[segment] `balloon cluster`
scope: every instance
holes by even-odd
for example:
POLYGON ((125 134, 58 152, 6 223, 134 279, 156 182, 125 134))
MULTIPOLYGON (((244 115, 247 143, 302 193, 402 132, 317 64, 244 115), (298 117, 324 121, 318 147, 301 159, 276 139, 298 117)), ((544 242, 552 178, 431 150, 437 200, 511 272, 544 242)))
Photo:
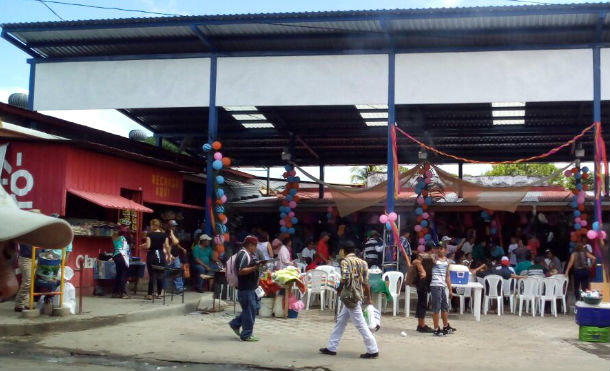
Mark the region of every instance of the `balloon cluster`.
POLYGON ((489 234, 491 236, 493 236, 497 234, 497 224, 496 220, 493 220, 494 211, 492 210, 482 210, 480 214, 482 220, 486 223, 490 223, 489 234))
POLYGON ((225 182, 225 178, 219 173, 223 168, 231 165, 231 159, 222 155, 219 151, 222 147, 221 142, 215 140, 212 144, 207 143, 203 145, 203 150, 207 153, 214 151, 213 157, 212 168, 215 170, 213 176, 209 177, 207 181, 214 180, 214 195, 216 200, 215 202, 214 213, 216 216, 216 235, 214 238, 214 242, 216 245, 220 245, 225 241, 229 240, 228 228, 227 227, 228 218, 225 213, 225 209, 224 205, 228 199, 222 186, 225 182))
POLYGON ((430 193, 430 186, 432 183, 433 174, 428 163, 426 163, 422 168, 419 176, 416 181, 417 182, 414 188, 416 195, 416 206, 415 211, 417 224, 413 227, 418 237, 418 251, 424 251, 424 246, 426 242, 432 240, 431 225, 433 214, 427 211, 434 201, 430 193))
POLYGON ((398 219, 398 215, 394 212, 390 212, 389 214, 383 214, 379 216, 379 221, 380 223, 385 225, 386 229, 390 230, 392 229, 392 225, 395 224, 396 220, 398 219))
POLYGON ((286 171, 282 174, 287 183, 285 190, 281 193, 285 196, 284 200, 279 208, 280 214, 280 231, 283 233, 295 234, 295 227, 299 221, 295 214, 294 209, 295 209, 300 198, 297 194, 298 193, 300 178, 296 176, 296 172, 291 164, 285 166, 286 171))
POLYGON ((327 212, 326 217, 329 224, 331 224, 335 223, 337 215, 338 215, 336 210, 331 206, 330 205, 327 209, 327 212))
POLYGON ((589 178, 590 175, 589 170, 586 166, 581 168, 577 167, 572 168, 565 171, 564 174, 567 178, 574 177, 574 185, 571 190, 574 195, 570 203, 573 210, 574 223, 573 226, 574 229, 571 233, 571 238, 570 247, 574 248, 582 235, 592 240, 599 238, 604 240, 606 237, 606 232, 601 230, 600 222, 592 222, 591 229, 587 230, 588 222, 588 216, 585 212, 586 191, 588 190, 588 185, 583 183, 582 181, 589 178))

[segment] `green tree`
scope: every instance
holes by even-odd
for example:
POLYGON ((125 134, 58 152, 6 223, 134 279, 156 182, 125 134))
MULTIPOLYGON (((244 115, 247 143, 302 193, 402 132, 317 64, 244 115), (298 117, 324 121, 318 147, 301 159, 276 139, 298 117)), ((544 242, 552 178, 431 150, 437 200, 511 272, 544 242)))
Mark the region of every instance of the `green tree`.
POLYGON ((385 166, 369 165, 367 166, 358 166, 350 168, 350 175, 351 173, 350 179, 351 183, 356 184, 365 184, 369 176, 374 173, 381 172, 385 172, 386 170, 385 166))
POLYGON ((486 176, 526 176, 547 177, 557 173, 559 174, 549 180, 549 184, 566 186, 566 179, 564 175, 558 172, 559 170, 554 164, 548 163, 521 163, 519 164, 505 164, 493 165, 492 169, 484 174, 486 176))
MULTIPOLYGON (((176 153, 178 153, 180 149, 178 146, 167 140, 163 140, 162 143, 162 148, 169 151, 176 153)), ((155 146, 155 138, 153 137, 149 137, 144 140, 145 143, 155 146)), ((189 155, 188 154, 188 153, 182 150, 181 154, 189 155)))

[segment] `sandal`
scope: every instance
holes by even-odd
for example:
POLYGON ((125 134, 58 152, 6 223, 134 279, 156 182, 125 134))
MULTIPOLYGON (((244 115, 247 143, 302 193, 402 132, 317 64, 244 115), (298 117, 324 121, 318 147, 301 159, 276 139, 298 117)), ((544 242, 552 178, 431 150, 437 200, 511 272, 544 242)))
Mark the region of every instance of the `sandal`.
POLYGON ((153 300, 153 296, 151 295, 146 295, 145 298, 145 300, 153 300))
POLYGON ((126 294, 124 294, 119 298, 122 299, 130 299, 130 296, 126 294))

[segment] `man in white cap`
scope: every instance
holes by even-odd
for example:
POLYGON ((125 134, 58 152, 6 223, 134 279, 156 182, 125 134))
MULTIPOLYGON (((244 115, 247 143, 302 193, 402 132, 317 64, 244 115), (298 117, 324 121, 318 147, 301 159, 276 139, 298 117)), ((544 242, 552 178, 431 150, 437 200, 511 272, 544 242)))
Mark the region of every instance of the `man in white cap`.
POLYGON ((12 264, 15 256, 18 243, 22 243, 38 247, 51 249, 64 248, 72 241, 73 235, 70 225, 63 220, 19 209, 16 203, 0 185, 0 299, 10 298, 16 293, 18 286, 12 264))

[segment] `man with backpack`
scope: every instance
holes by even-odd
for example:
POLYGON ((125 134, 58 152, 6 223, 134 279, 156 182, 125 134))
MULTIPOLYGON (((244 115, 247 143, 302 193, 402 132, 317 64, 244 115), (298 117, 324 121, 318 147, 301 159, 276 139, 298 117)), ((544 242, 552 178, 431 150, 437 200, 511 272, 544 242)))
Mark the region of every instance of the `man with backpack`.
POLYGON ((249 235, 244 239, 241 250, 231 257, 227 262, 226 277, 229 285, 238 288, 238 300, 242 309, 241 314, 232 320, 229 325, 236 335, 243 341, 254 342, 260 340, 253 336, 253 329, 257 307, 257 296, 255 292, 258 286, 259 274, 258 269, 264 262, 258 261, 256 258, 258 239, 254 236, 249 235))
POLYGON ((379 354, 377 343, 365 321, 361 306, 365 295, 367 300, 366 304, 372 304, 370 288, 368 281, 368 268, 367 263, 363 260, 358 258, 354 253, 355 246, 353 242, 347 241, 343 247, 345 253, 347 254, 341 262, 341 280, 338 290, 343 307, 341 311, 338 315, 336 324, 330 336, 330 340, 325 348, 321 348, 320 353, 328 355, 336 355, 338 345, 350 318, 362 336, 366 346, 367 352, 359 356, 365 359, 377 358, 379 354))

